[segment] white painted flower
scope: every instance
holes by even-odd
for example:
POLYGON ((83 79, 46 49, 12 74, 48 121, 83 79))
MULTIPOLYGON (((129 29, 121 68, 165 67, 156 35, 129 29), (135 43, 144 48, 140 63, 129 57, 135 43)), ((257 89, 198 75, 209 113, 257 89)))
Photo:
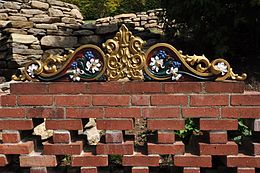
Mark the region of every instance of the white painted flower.
POLYGON ((39 67, 39 66, 35 64, 31 64, 30 67, 29 65, 27 71, 29 76, 33 78, 35 77, 34 74, 35 76, 35 72, 39 67))
POLYGON ((182 76, 182 74, 178 74, 177 71, 178 73, 178 68, 175 68, 171 67, 171 69, 167 70, 166 73, 168 74, 172 74, 172 78, 173 82, 174 80, 178 81, 182 76))
POLYGON ((224 62, 219 62, 216 66, 215 64, 215 68, 217 68, 220 72, 221 70, 221 74, 224 75, 227 73, 227 67, 228 69, 227 64, 226 66, 224 62))
POLYGON ((156 58, 151 58, 151 62, 150 65, 152 70, 154 71, 155 70, 157 72, 159 72, 159 69, 162 68, 162 69, 166 67, 164 66, 163 65, 163 59, 161 59, 157 56, 154 57, 156 58))
POLYGON ((77 69, 73 69, 72 72, 73 74, 69 76, 73 81, 80 81, 80 80, 79 74, 81 73, 79 68, 75 68, 77 69))
POLYGON ((93 58, 91 59, 89 60, 91 61, 87 61, 86 66, 87 67, 86 70, 92 73, 94 73, 98 71, 100 71, 101 63, 100 64, 99 59, 95 59, 93 58))

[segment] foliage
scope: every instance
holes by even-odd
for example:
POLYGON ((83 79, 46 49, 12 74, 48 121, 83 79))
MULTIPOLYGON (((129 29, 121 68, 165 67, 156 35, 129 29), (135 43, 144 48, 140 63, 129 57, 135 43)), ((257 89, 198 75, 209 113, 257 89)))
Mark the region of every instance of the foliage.
POLYGON ((103 0, 63 0, 63 1, 77 5, 81 10, 82 14, 84 15, 85 19, 95 19, 107 16, 111 16, 116 15, 122 13, 136 12, 143 11, 160 7, 160 1, 154 0, 103 0))
POLYGON ((169 37, 176 47, 183 50, 188 50, 187 53, 206 54, 206 56, 214 58, 225 57, 231 57, 231 62, 236 63, 240 62, 242 66, 243 57, 247 57, 247 60, 252 57, 260 56, 260 26, 259 22, 260 18, 260 0, 231 0, 227 1, 211 0, 162 0, 162 5, 166 10, 167 20, 165 21, 167 24, 167 30, 169 37), (168 21, 176 21, 173 23, 168 21))
POLYGON ((243 119, 238 119, 238 131, 235 133, 231 134, 232 137, 235 142, 241 145, 242 143, 243 137, 247 137, 252 136, 252 132, 249 128, 248 125, 247 127, 243 119))

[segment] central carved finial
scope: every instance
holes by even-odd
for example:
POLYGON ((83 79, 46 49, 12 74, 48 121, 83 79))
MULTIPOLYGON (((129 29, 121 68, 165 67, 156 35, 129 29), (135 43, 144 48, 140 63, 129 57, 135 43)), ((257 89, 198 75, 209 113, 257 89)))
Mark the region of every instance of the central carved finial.
POLYGON ((107 70, 108 80, 117 80, 127 78, 131 80, 141 80, 143 79, 143 75, 142 70, 144 66, 145 60, 145 54, 142 50, 143 46, 145 42, 140 38, 138 37, 134 37, 132 34, 125 25, 122 25, 119 31, 113 39, 110 39, 106 41, 103 45, 103 46, 107 51, 106 57, 107 61, 107 70))

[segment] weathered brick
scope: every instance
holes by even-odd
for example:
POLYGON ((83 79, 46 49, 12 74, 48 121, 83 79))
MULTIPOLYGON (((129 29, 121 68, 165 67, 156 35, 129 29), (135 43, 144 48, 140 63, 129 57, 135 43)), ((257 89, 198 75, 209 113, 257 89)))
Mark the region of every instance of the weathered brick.
POLYGON ((78 155, 82 152, 83 148, 83 142, 81 141, 75 141, 77 142, 72 142, 69 144, 52 144, 47 142, 43 143, 44 148, 43 153, 43 154, 50 155, 78 155))
POLYGON ((132 95, 132 99, 131 102, 133 106, 149 106, 150 104, 150 96, 148 95, 132 95))
POLYGON ((9 161, 7 157, 5 156, 7 155, 0 154, 0 167, 3 167, 7 165, 8 163, 9 165, 9 161))
POLYGON ((200 168, 194 167, 186 167, 183 169, 183 173, 200 173, 200 168))
POLYGON ((111 108, 107 107, 109 108, 105 108, 105 117, 110 118, 136 118, 141 117, 141 109, 139 108, 111 108))
POLYGON ((118 155, 116 154, 125 155, 129 155, 133 154, 134 150, 134 145, 132 141, 127 141, 121 144, 107 144, 99 143, 96 147, 96 152, 98 155, 103 154, 109 154, 118 155))
POLYGON ((110 130, 106 130, 105 135, 105 142, 108 143, 123 143, 123 135, 122 131, 118 130, 116 131, 112 130, 114 131, 110 130))
POLYGON ((188 104, 188 96, 182 95, 152 95, 151 98, 151 105, 154 106, 164 106, 168 105, 177 106, 184 106, 188 104))
POLYGON ((133 123, 133 119, 127 118, 129 119, 124 118, 126 119, 116 118, 117 119, 113 118, 114 119, 98 119, 96 120, 97 128, 100 130, 132 130, 134 128, 133 123))
POLYGON ((200 155, 215 155, 219 156, 226 155, 237 155, 238 153, 238 147, 236 143, 234 142, 228 142, 225 144, 213 144, 199 143, 200 153, 200 155))
POLYGON ((232 95, 231 98, 231 105, 238 106, 260 106, 260 92, 247 92, 246 94, 240 95, 232 95))
POLYGON ((204 83, 205 91, 208 93, 243 93, 245 88, 245 84, 242 82, 206 82, 204 83))
POLYGON ((92 155, 94 154, 87 152, 85 152, 79 155, 73 155, 72 157, 72 161, 71 166, 76 167, 93 167, 108 166, 108 156, 106 155, 92 155))
POLYGON ((177 155, 173 156, 173 158, 174 162, 173 162, 175 166, 186 167, 212 167, 211 158, 211 156, 209 155, 203 155, 197 156, 199 155, 194 155, 187 153, 184 155, 177 155))
POLYGON ((180 130, 184 129, 185 125, 185 120, 181 119, 148 119, 147 122, 148 129, 153 130, 180 130))
POLYGON ((156 108, 144 108, 143 111, 143 117, 148 118, 176 118, 180 117, 180 108, 166 108, 158 107, 156 108))
POLYGON ((20 132, 16 130, 3 130, 2 135, 2 139, 3 143, 17 143, 21 141, 21 139, 20 132))
POLYGON ((190 106, 228 106, 229 104, 229 96, 227 95, 191 95, 190 98, 190 106))
POLYGON ((31 153, 34 149, 34 145, 33 141, 26 141, 28 142, 19 143, 11 144, 13 143, 8 143, 0 144, 0 153, 5 154, 27 154, 31 153))
POLYGON ((82 96, 74 95, 67 95, 62 96, 58 95, 60 96, 55 96, 54 99, 54 104, 57 106, 73 106, 77 107, 86 106, 90 106, 92 101, 90 100, 92 99, 91 96, 87 95, 80 95, 82 96))
POLYGON ((0 118, 21 118, 25 117, 25 109, 23 108, 0 108, 0 118))
POLYGON ((130 96, 122 95, 108 95, 110 96, 106 95, 99 95, 97 96, 93 96, 93 105, 96 106, 129 106, 130 104, 130 96))
POLYGON ((209 134, 209 142, 214 144, 215 143, 224 144, 228 142, 228 138, 227 131, 210 131, 209 134))
POLYGON ((38 94, 47 94, 48 92, 48 85, 45 83, 37 83, 33 82, 31 83, 14 83, 10 85, 10 91, 12 95, 18 94, 25 95, 23 94, 27 95, 27 94, 29 95, 36 94, 40 95, 38 94))
POLYGON ((21 156, 19 157, 20 161, 20 166, 23 167, 56 167, 57 165, 56 156, 52 155, 40 155, 40 153, 33 153, 35 154, 21 156))
POLYGON ((94 83, 89 83, 85 84, 87 85, 87 93, 94 94, 119 94, 124 93, 122 87, 122 83, 118 82, 92 82, 94 83))
POLYGON ((157 133, 157 143, 166 144, 173 144, 175 141, 175 135, 174 131, 162 130, 158 130, 157 133))
POLYGON ((159 166, 159 164, 160 156, 158 155, 144 155, 140 153, 136 153, 133 155, 124 155, 122 161, 122 165, 125 166, 153 166, 151 167, 159 166))
POLYGON ((47 168, 45 167, 31 167, 30 169, 30 173, 48 173, 47 168))
POLYGON ((17 104, 19 105, 26 106, 49 106, 53 104, 53 98, 52 96, 44 95, 21 95, 23 96, 18 96, 17 100, 17 104))
POLYGON ((82 171, 79 173, 98 173, 97 167, 81 167, 80 171, 82 171))
POLYGON ((65 118, 65 113, 63 108, 46 108, 41 107, 37 108, 27 108, 27 117, 30 118, 65 118))
POLYGON ((219 109, 217 108, 203 108, 197 107, 199 108, 182 108, 182 113, 183 117, 188 118, 192 117, 196 118, 203 117, 219 117, 220 113, 219 109))
POLYGON ((46 125, 46 129, 57 130, 83 130, 83 126, 82 121, 81 119, 71 119, 61 120, 47 119, 45 123, 46 125))
POLYGON ((173 82, 175 83, 170 82, 168 83, 163 83, 164 89, 165 92, 168 93, 201 93, 202 91, 202 83, 200 82, 173 82))
POLYGON ((104 109, 102 108, 67 108, 66 111, 66 117, 69 118, 100 118, 104 117, 104 109))
POLYGON ((149 167, 132 167, 132 173, 149 173, 149 167))
POLYGON ((260 155, 260 143, 255 143, 251 144, 253 145, 253 151, 254 155, 260 155))
POLYGON ((172 144, 160 144, 148 143, 148 154, 183 154, 185 151, 185 147, 183 143, 179 141, 177 142, 176 142, 172 144))
POLYGON ((52 94, 79 94, 84 93, 82 94, 86 93, 86 87, 85 83, 66 82, 59 82, 55 83, 50 83, 49 86, 49 93, 52 94))
POLYGON ((222 108, 221 112, 221 116, 223 117, 230 118, 260 118, 260 108, 244 107, 231 107, 229 108, 222 108))
POLYGON ((53 135, 53 142, 56 143, 70 143, 71 141, 71 136, 70 131, 66 130, 54 130, 53 135))
POLYGON ((208 119, 200 118, 200 130, 237 130, 238 128, 238 120, 236 119, 208 119))
POLYGON ((126 82, 125 84, 124 82, 123 89, 124 93, 138 94, 151 93, 160 93, 162 92, 162 88, 161 83, 157 82, 126 82))
POLYGON ((255 173, 255 168, 237 168, 237 173, 255 173))
POLYGON ((242 167, 255 168, 253 167, 259 168, 260 166, 260 156, 250 156, 242 154, 238 154, 240 155, 233 155, 227 156, 227 166, 230 167, 242 167))
POLYGON ((2 119, 0 122, 0 130, 30 130, 34 128, 32 120, 28 119, 29 120, 21 119, 20 120, 16 119, 12 120, 2 119))
POLYGON ((12 95, 1 95, 0 98, 0 106, 15 106, 16 104, 16 96, 12 95))

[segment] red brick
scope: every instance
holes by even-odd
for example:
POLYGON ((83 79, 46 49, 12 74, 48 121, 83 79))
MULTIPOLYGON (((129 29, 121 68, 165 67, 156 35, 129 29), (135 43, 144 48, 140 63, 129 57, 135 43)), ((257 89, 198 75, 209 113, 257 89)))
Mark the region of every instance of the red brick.
POLYGON ((253 151, 254 155, 260 155, 260 143, 253 143, 253 151))
POLYGON ((131 101, 133 106, 149 106, 150 104, 150 96, 148 95, 132 95, 132 101, 131 101))
POLYGON ((30 168, 30 173, 48 173, 47 168, 45 167, 34 167, 30 168))
POLYGON ((245 86, 243 82, 205 82, 204 84, 205 90, 206 92, 211 93, 242 93, 244 92, 245 86))
POLYGON ((67 116, 65 117, 70 118, 100 118, 104 117, 104 112, 103 108, 67 108, 66 110, 67 116))
POLYGON ((200 155, 215 155, 219 156, 232 155, 237 155, 238 153, 238 147, 236 143, 234 142, 228 142, 225 144, 213 144, 199 143, 200 153, 200 155))
POLYGON ((149 173, 149 167, 132 167, 132 171, 130 172, 135 173, 149 173))
POLYGON ((72 82, 57 82, 55 83, 50 83, 49 86, 49 93, 54 94, 77 94, 86 93, 86 84, 81 82, 80 83, 72 82))
POLYGON ((260 118, 260 108, 249 108, 239 107, 241 108, 235 107, 231 107, 233 108, 222 108, 221 113, 222 111, 221 115, 222 114, 221 116, 223 117, 232 118, 260 118))
POLYGON ((31 155, 27 155, 21 156, 19 157, 20 161, 20 166, 23 167, 56 167, 57 165, 56 156, 52 155, 40 155, 39 153, 35 154, 35 153, 31 155))
POLYGON ((9 161, 7 157, 5 156, 7 155, 0 154, 0 167, 3 167, 7 165, 8 163, 9 165, 9 161))
POLYGON ((117 94, 124 93, 122 87, 122 83, 118 82, 95 82, 91 83, 87 83, 86 85, 88 86, 87 91, 87 93, 94 94, 117 94))
POLYGON ((139 153, 137 153, 133 155, 124 155, 122 161, 122 165, 125 166, 147 166, 147 167, 149 166, 154 167, 159 166, 159 164, 160 156, 158 155, 143 155, 139 153))
POLYGON ((236 119, 207 119, 201 118, 200 121, 200 130, 237 130, 238 128, 238 120, 236 119))
POLYGON ((228 106, 229 104, 229 96, 227 95, 191 95, 190 98, 190 106, 228 106))
POLYGON ((57 130, 83 130, 83 126, 82 121, 81 119, 73 119, 59 120, 47 119, 45 123, 46 123, 46 129, 57 130))
POLYGON ((133 154, 134 150, 134 143, 131 141, 127 141, 121 144, 105 144, 101 143, 97 144, 96 149, 96 154, 100 155, 101 154, 109 154, 118 155, 116 154, 121 155, 129 155, 133 154))
POLYGON ((85 106, 90 106, 91 104, 91 96, 87 95, 83 95, 79 96, 75 95, 67 95, 65 96, 55 96, 54 99, 54 104, 57 106, 78 106, 76 107, 85 106))
POLYGON ((172 144, 160 144, 148 143, 148 154, 183 154, 185 151, 185 147, 183 143, 178 141, 179 142, 176 142, 172 144))
POLYGON ((56 143, 70 143, 71 141, 71 135, 69 131, 65 130, 60 131, 56 130, 54 130, 53 135, 53 142, 56 143))
POLYGON ((200 173, 200 168, 192 167, 186 167, 183 169, 183 173, 200 173))
POLYGON ((166 93, 201 93, 202 91, 202 87, 201 82, 173 82, 175 83, 170 82, 168 83, 163 83, 164 85, 164 89, 166 93))
POLYGON ((188 153, 184 154, 186 155, 175 155, 173 158, 174 162, 173 162, 175 166, 186 167, 212 167, 211 158, 211 156, 209 155, 202 155, 198 156, 196 155, 192 155, 188 153))
POLYGON ((42 95, 21 95, 23 96, 18 96, 17 104, 19 105, 26 106, 49 106, 53 104, 53 98, 52 96, 42 95))
POLYGON ((255 173, 255 168, 237 168, 237 173, 255 173))
POLYGON ((76 167, 97 167, 108 166, 108 156, 106 155, 94 155, 91 153, 83 153, 80 155, 73 155, 72 157, 72 161, 71 166, 76 167))
POLYGON ((21 118, 25 117, 25 109, 23 108, 0 108, 0 118, 21 118))
POLYGON ((27 154, 31 153, 34 149, 34 145, 33 141, 26 141, 28 142, 20 143, 14 143, 16 144, 8 143, 0 144, 0 153, 5 154, 27 154))
POLYGON ((165 108, 157 107, 155 108, 147 108, 143 109, 143 117, 148 118, 176 118, 180 117, 180 108, 165 108))
POLYGON ((209 134, 209 139, 210 143, 211 143, 215 144, 213 143, 220 144, 224 144, 228 142, 228 138, 227 131, 210 131, 209 134))
POLYGON ((15 106, 16 104, 16 96, 10 95, 3 95, 1 96, 0 97, 0 106, 15 106))
POLYGON ((148 119, 147 122, 148 129, 153 130, 181 130, 185 128, 185 121, 181 119, 148 119))
POLYGON ((178 105, 184 106, 188 104, 188 97, 183 95, 168 95, 164 94, 166 95, 152 95, 151 98, 151 105, 154 106, 162 106, 171 105, 180 106, 178 105))
POLYGON ((124 118, 126 119, 122 119, 116 118, 118 119, 98 119, 96 120, 97 128, 97 129, 102 130, 132 130, 134 128, 133 123, 133 119, 127 118, 129 119, 124 118))
POLYGON ((81 141, 77 141, 69 144, 52 144, 47 142, 43 143, 44 147, 43 153, 47 155, 78 155, 82 152, 83 148, 83 142, 81 141))
POLYGON ((12 95, 17 94, 25 95, 30 94, 28 95, 33 94, 47 94, 48 92, 48 85, 45 83, 27 82, 29 83, 14 83, 10 85, 10 92, 12 95))
POLYGON ((230 167, 242 167, 255 168, 253 167, 259 168, 260 166, 260 156, 249 156, 241 154, 237 155, 231 156, 227 156, 227 166, 230 167))
POLYGON ((160 93, 162 92, 162 88, 161 83, 157 82, 127 82, 123 84, 124 89, 123 87, 125 93, 137 94, 154 93, 160 93))
POLYGON ((110 96, 106 95, 99 95, 97 96, 93 96, 93 105, 96 106, 129 106, 130 104, 130 96, 120 95, 108 95, 110 96))
POLYGON ((32 120, 27 120, 23 119, 17 120, 19 119, 12 120, 2 119, 0 122, 0 130, 30 130, 34 128, 32 120))
POLYGON ((219 109, 217 108, 184 108, 183 107, 182 112, 183 117, 187 117, 188 118, 192 117, 196 118, 197 116, 197 118, 202 117, 219 117, 220 113, 219 109))
POLYGON ((260 119, 255 119, 253 123, 253 130, 259 132, 260 130, 260 119))
POLYGON ((141 117, 141 109, 139 108, 105 108, 105 117, 110 118, 136 118, 141 117))
POLYGON ((166 144, 173 144, 175 141, 175 135, 174 131, 163 131, 159 130, 158 132, 157 130, 157 143, 166 144))
POLYGON ((3 143, 17 143, 21 141, 21 139, 20 132, 16 130, 4 130, 2 133, 2 139, 3 143))
POLYGON ((27 111, 27 117, 30 118, 65 118, 65 116, 64 109, 62 108, 45 108, 42 107, 38 108, 28 108, 27 111))
POLYGON ((108 143, 122 143, 123 141, 123 135, 122 131, 115 131, 107 130, 105 133, 105 142, 108 143))
POLYGON ((98 173, 98 171, 96 167, 81 167, 81 172, 79 173, 98 173))
POLYGON ((250 92, 245 93, 247 94, 239 95, 232 95, 231 98, 231 105, 238 106, 260 106, 260 92, 254 92, 256 93, 250 92))

